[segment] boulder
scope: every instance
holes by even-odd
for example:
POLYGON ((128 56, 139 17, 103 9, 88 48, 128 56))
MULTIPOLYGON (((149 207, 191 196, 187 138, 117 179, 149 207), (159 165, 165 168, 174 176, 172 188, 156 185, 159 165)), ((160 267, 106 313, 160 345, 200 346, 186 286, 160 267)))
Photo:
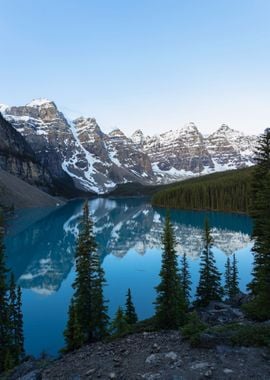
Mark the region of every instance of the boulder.
POLYGON ((202 321, 205 323, 212 325, 243 321, 244 315, 242 311, 238 308, 236 308, 229 304, 221 302, 211 301, 207 307, 203 308, 198 311, 202 321))

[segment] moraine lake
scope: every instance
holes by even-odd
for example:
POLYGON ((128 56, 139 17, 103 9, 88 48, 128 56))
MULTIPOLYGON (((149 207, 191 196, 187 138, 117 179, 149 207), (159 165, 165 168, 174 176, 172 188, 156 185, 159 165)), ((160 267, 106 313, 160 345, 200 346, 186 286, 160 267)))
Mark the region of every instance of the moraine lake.
MULTIPOLYGON (((63 345, 63 332, 66 322, 68 306, 72 293, 72 283, 74 279, 74 258, 75 240, 78 233, 78 224, 82 211, 83 202, 78 200, 58 208, 30 209, 17 211, 13 219, 9 220, 7 235, 5 242, 8 266, 13 270, 18 284, 22 287, 25 337, 25 345, 27 353, 38 356, 44 351, 54 356, 63 345)), ((155 298, 154 287, 158 284, 161 261, 160 239, 164 224, 165 210, 153 208, 147 199, 135 198, 111 200, 111 199, 98 198, 89 201, 91 213, 95 227, 95 233, 107 282, 105 289, 105 296, 108 302, 110 316, 114 314, 118 306, 124 304, 127 288, 131 288, 136 309, 140 319, 150 317, 154 312, 153 302, 155 298)), ((193 284, 193 295, 198 281, 199 257, 202 247, 202 230, 205 217, 209 218, 214 239, 214 251, 219 270, 223 273, 226 256, 236 253, 238 261, 241 290, 245 291, 246 285, 250 280, 252 263, 251 240, 252 222, 248 216, 213 212, 203 212, 172 210, 171 217, 177 240, 177 249, 179 256, 187 252, 193 284)))

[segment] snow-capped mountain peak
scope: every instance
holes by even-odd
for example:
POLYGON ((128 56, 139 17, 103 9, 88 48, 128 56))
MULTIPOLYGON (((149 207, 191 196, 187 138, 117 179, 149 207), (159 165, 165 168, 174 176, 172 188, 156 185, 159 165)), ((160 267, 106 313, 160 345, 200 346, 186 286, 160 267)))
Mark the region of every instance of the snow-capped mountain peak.
POLYGON ((31 102, 26 104, 27 107, 41 107, 56 106, 54 102, 46 98, 36 98, 38 99, 33 99, 31 102))
POLYGON ((144 143, 145 138, 143 133, 141 129, 137 129, 131 136, 132 137, 130 137, 133 142, 138 145, 142 145, 143 141, 144 143))
POLYGON ((108 135, 112 137, 113 138, 119 138, 124 139, 122 138, 126 139, 127 138, 125 134, 118 128, 113 129, 112 131, 110 131, 108 135))
POLYGON ((194 122, 188 122, 190 123, 186 123, 183 128, 179 129, 183 132, 191 133, 193 132, 197 132, 198 130, 198 129, 194 122))
POLYGON ((231 128, 226 124, 222 124, 217 130, 217 131, 212 134, 218 135, 222 135, 227 136, 230 138, 232 138, 237 137, 241 135, 241 136, 245 136, 244 133, 237 131, 231 128))

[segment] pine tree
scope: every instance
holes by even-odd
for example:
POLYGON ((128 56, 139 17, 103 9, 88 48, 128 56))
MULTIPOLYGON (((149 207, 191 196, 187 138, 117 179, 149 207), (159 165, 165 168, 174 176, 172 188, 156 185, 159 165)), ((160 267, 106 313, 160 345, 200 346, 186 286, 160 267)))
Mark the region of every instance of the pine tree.
POLYGON ((0 220, 0 372, 10 369, 19 363, 23 356, 24 351, 23 346, 23 338, 21 304, 21 299, 20 294, 18 295, 15 281, 13 273, 10 274, 10 281, 8 281, 8 276, 9 271, 6 266, 5 262, 4 245, 3 241, 4 237, 3 219, 1 215, 0 220), (20 343, 18 340, 18 330, 21 326, 20 339, 20 343))
POLYGON ((187 259, 186 253, 184 253, 181 260, 181 277, 180 275, 182 287, 183 291, 186 308, 188 308, 190 302, 191 282, 191 276, 189 271, 189 267, 187 259))
POLYGON ((231 275, 231 264, 230 257, 227 257, 227 259, 225 265, 225 271, 224 276, 225 278, 224 293, 229 299, 230 297, 232 276, 231 275))
POLYGON ((184 323, 185 317, 185 303, 183 291, 181 284, 175 246, 176 245, 175 238, 169 215, 167 213, 162 240, 163 245, 162 262, 161 270, 159 275, 161 279, 160 283, 156 288, 157 292, 157 296, 155 304, 156 306, 156 311, 155 316, 157 327, 163 329, 176 329, 184 323))
POLYGON ((22 294, 20 286, 18 286, 17 289, 17 293, 16 312, 16 345, 18 352, 18 356, 20 360, 24 357, 25 353, 24 344, 23 323, 22 304, 22 294))
POLYGON ((92 226, 89 217, 88 203, 85 203, 82 221, 82 227, 80 231, 75 254, 76 277, 73 284, 74 292, 74 302, 76 310, 78 324, 79 324, 82 337, 84 343, 92 341, 93 337, 92 314, 93 301, 92 296, 91 281, 92 277, 91 254, 97 247, 92 235, 92 226))
POLYGON ((239 280, 237 264, 237 260, 235 254, 233 254, 232 264, 230 259, 228 256, 225 266, 225 287, 224 285, 225 295, 231 300, 234 296, 238 294, 240 290, 239 287, 239 280))
POLYGON ((71 302, 69 308, 68 315, 68 319, 67 326, 64 332, 65 344, 66 342, 64 352, 72 351, 80 347, 83 343, 83 339, 82 335, 78 321, 74 301, 72 297, 71 302))
POLYGON ((212 238, 208 220, 205 221, 204 238, 204 248, 201 255, 200 270, 200 275, 199 284, 197 288, 195 304, 199 306, 206 306, 211 300, 219 301, 222 299, 223 291, 221 284, 221 275, 217 268, 213 252, 212 253, 213 240, 212 238))
POLYGON ((92 281, 93 312, 92 315, 94 329, 93 335, 95 340, 99 340, 105 337, 108 333, 107 329, 109 321, 109 318, 107 312, 107 307, 104 300, 103 287, 106 283, 104 271, 101 266, 99 256, 95 254, 96 258, 96 268, 95 272, 96 274, 92 281))
POLYGON ((240 292, 239 285, 239 277, 237 263, 236 255, 234 253, 233 256, 231 271, 231 281, 230 298, 236 297, 235 296, 240 292))
POLYGON ((250 315, 259 320, 265 320, 270 318, 270 231, 270 129, 268 128, 261 137, 256 152, 256 164, 253 174, 251 208, 251 213, 254 222, 253 237, 254 241, 253 252, 254 256, 253 275, 253 279, 248 287, 252 292, 254 299, 246 308, 250 315))
POLYGON ((100 339, 106 335, 108 321, 107 308, 104 301, 103 292, 103 286, 105 283, 104 271, 101 267, 99 255, 97 251, 97 246, 93 232, 93 225, 89 213, 88 202, 85 202, 83 211, 82 224, 77 243, 75 259, 76 277, 73 284, 74 294, 69 312, 69 317, 65 334, 67 346, 66 348, 76 346, 91 342, 100 339), (74 331, 78 331, 79 337, 74 336, 74 331))
POLYGON ((8 270, 5 263, 5 256, 3 238, 4 240, 4 234, 3 219, 0 215, 0 373, 6 369, 8 360, 7 356, 10 356, 9 349, 10 345, 9 318, 8 292, 7 280, 7 276, 8 270))
POLYGON ((133 302, 130 288, 129 287, 126 297, 125 317, 128 324, 131 325, 135 324, 138 320, 138 319, 133 302))
POLYGON ((17 344, 17 299, 16 288, 15 279, 13 274, 12 272, 10 276, 9 297, 9 307, 8 311, 9 319, 10 351, 9 365, 12 366, 9 368, 11 368, 17 364, 18 364, 19 360, 19 348, 17 344))
POLYGON ((116 336, 120 336, 126 334, 129 330, 129 326, 127 322, 123 311, 121 307, 119 307, 113 320, 111 324, 111 330, 112 334, 116 336))

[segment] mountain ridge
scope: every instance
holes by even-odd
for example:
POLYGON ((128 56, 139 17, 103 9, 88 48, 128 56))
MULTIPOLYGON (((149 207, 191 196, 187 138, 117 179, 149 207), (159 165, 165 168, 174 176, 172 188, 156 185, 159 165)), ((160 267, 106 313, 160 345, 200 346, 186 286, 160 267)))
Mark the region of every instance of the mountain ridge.
POLYGON ((33 100, 24 106, 8 106, 0 104, 0 110, 5 118, 24 138, 34 152, 40 164, 48 170, 54 178, 64 181, 68 178, 73 181, 75 188, 81 191, 99 194, 109 193, 120 184, 135 182, 145 185, 153 185, 169 183, 208 173, 250 166, 254 164, 253 151, 257 141, 257 136, 249 136, 234 130, 224 124, 205 138, 194 123, 188 123, 184 127, 151 136, 145 136, 139 128, 129 138, 118 127, 109 133, 104 133, 98 124, 95 118, 82 116, 71 121, 59 110, 53 101, 41 98, 33 100))

